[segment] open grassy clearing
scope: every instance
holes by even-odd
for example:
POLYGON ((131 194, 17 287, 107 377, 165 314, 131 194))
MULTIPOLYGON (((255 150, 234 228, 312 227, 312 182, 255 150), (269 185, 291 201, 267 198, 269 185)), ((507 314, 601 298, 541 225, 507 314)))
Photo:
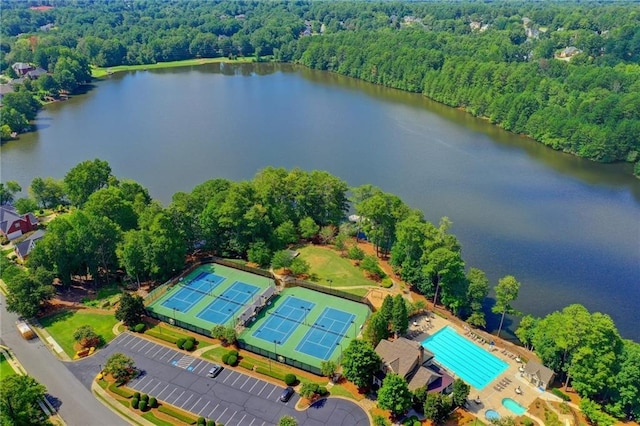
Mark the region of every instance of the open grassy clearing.
POLYGON ((308 262, 310 266, 310 274, 318 278, 317 283, 322 285, 329 286, 329 280, 332 280, 331 285, 335 287, 360 286, 369 286, 378 287, 377 283, 366 278, 363 271, 352 264, 349 259, 341 257, 340 254, 329 248, 310 245, 298 249, 301 258, 308 262))
POLYGON ((111 341, 115 336, 112 331, 113 327, 117 321, 112 313, 104 313, 106 314, 82 311, 84 310, 74 311, 66 310, 40 319, 41 324, 64 350, 66 354, 72 358, 75 354, 74 346, 75 342, 73 334, 80 326, 87 325, 91 326, 98 335, 102 337, 105 344, 111 341))
POLYGON ((138 65, 126 65, 102 68, 98 67, 92 67, 91 70, 92 77, 97 78, 101 78, 113 73, 136 70, 141 70, 158 69, 178 67, 198 65, 213 63, 244 63, 253 62, 255 58, 246 58, 230 59, 222 57, 218 58, 214 58, 194 59, 178 61, 164 62, 159 62, 154 64, 138 65))

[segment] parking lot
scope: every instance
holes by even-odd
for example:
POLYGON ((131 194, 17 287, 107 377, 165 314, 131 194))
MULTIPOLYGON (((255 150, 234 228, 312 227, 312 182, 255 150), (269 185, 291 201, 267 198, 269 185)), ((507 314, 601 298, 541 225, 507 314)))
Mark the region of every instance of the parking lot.
POLYGON ((279 386, 225 367, 215 378, 206 377, 213 363, 202 359, 193 357, 182 351, 149 341, 131 333, 124 333, 112 341, 109 345, 94 356, 69 364, 69 368, 88 386, 100 367, 112 353, 121 352, 133 358, 136 366, 142 373, 126 386, 192 413, 228 425, 245 425, 250 426, 275 425, 282 416, 289 415, 295 417, 300 425, 368 425, 369 421, 363 410, 354 403, 340 399, 330 399, 309 410, 300 412, 294 409, 299 397, 297 393, 286 403, 278 401, 284 385, 279 386))

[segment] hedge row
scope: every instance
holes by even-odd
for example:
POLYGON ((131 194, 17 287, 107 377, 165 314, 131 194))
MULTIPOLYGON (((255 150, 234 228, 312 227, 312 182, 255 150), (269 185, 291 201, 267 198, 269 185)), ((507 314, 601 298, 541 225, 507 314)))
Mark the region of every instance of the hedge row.
POLYGON ((239 366, 251 371, 253 370, 254 366, 252 363, 243 359, 239 362, 239 366))
POLYGON ((160 333, 152 329, 148 329, 143 333, 151 336, 167 342, 175 345, 178 339, 169 335, 160 333))
POLYGON ((133 393, 127 389, 126 388, 118 387, 116 383, 113 383, 109 385, 109 390, 114 393, 122 397, 129 399, 133 396, 133 393))
POLYGON ((556 388, 553 388, 551 391, 553 394, 559 397, 565 401, 570 401, 571 399, 568 395, 556 388))
POLYGON ((280 380, 284 381, 284 374, 283 374, 278 371, 271 371, 267 368, 266 368, 259 366, 256 368, 256 372, 267 375, 267 376, 280 380))
POLYGON ((160 405, 157 409, 161 412, 177 419, 188 424, 195 424, 198 420, 192 416, 186 414, 181 412, 179 412, 168 406, 160 405))

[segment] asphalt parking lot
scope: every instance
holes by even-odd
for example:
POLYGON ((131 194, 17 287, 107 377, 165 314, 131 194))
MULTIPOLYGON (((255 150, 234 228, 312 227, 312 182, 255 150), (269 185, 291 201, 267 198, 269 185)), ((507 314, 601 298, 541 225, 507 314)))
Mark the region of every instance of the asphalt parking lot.
POLYGON ((276 424, 281 417, 288 415, 295 417, 300 425, 368 425, 369 421, 365 412, 353 402, 340 399, 328 399, 303 412, 294 409, 299 397, 297 393, 286 403, 279 402, 279 396, 284 388, 226 367, 216 378, 208 378, 207 373, 214 363, 190 356, 185 352, 152 342, 131 333, 123 333, 93 356, 67 365, 69 369, 88 387, 104 362, 112 353, 121 352, 133 358, 136 366, 141 372, 140 376, 128 383, 129 387, 195 414, 229 425, 265 426, 276 424))

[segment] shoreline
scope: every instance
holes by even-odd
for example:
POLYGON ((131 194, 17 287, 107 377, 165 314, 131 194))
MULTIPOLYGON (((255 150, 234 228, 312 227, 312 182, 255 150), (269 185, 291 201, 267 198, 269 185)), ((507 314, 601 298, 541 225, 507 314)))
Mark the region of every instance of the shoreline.
POLYGON ((167 62, 158 62, 153 64, 133 65, 122 65, 111 67, 99 67, 91 66, 91 74, 94 79, 101 79, 120 72, 131 71, 155 69, 161 69, 208 64, 215 63, 253 63, 258 61, 253 57, 240 57, 235 59, 231 59, 224 57, 219 57, 217 58, 205 58, 191 59, 167 62))

